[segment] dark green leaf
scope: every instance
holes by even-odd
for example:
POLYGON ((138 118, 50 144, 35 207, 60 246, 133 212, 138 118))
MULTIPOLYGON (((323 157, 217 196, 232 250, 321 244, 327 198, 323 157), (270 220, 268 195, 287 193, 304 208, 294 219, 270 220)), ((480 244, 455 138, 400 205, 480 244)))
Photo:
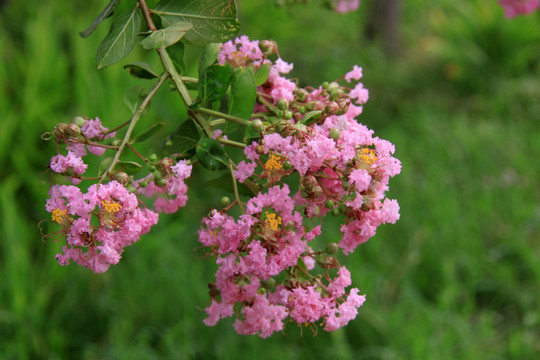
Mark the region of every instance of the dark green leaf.
POLYGON ((153 71, 149 65, 143 62, 136 62, 132 64, 128 64, 123 67, 124 69, 128 70, 131 75, 137 78, 148 79, 158 78, 159 76, 153 71))
POLYGON ((129 89, 128 89, 123 98, 124 102, 128 107, 133 114, 141 104, 146 96, 147 92, 143 87, 139 86, 135 86, 129 89))
POLYGON ((134 136, 130 142, 133 144, 133 143, 137 143, 142 142, 148 139, 157 133, 165 124, 164 122, 160 122, 160 123, 153 124, 152 126, 146 129, 134 136))
POLYGON ((227 157, 223 148, 219 142, 213 139, 209 138, 205 138, 200 141, 196 148, 197 157, 200 162, 202 166, 210 170, 222 170, 228 167, 228 162, 227 157))
POLYGON ((222 45, 221 43, 208 43, 205 47, 201 56, 199 60, 198 71, 199 76, 203 74, 206 68, 216 63, 219 52, 221 51, 222 45))
POLYGON ((185 35, 186 40, 195 45, 203 45, 213 42, 224 42, 231 39, 238 32, 240 25, 237 19, 236 3, 232 0, 161 0, 152 11, 154 14, 159 15, 163 22, 163 25, 171 25, 178 22, 188 22, 193 24, 193 29, 185 35))
POLYGON ((259 86, 263 85, 268 79, 268 78, 270 71, 271 66, 268 64, 263 64, 256 70, 255 75, 255 83, 258 87, 259 86))
POLYGON ((194 155, 196 146, 201 136, 200 128, 190 119, 187 119, 176 129, 167 141, 162 148, 163 154, 169 156, 174 154, 178 154, 182 157, 188 158, 194 155))
POLYGON ((136 34, 138 33, 141 23, 141 17, 137 6, 130 12, 122 15, 116 18, 111 25, 108 35, 104 39, 99 46, 97 51, 96 60, 98 69, 101 69, 107 66, 118 62, 128 55, 136 44, 136 34))
MULTIPOLYGON (((221 176, 215 179, 210 180, 206 182, 205 187, 208 188, 213 188, 218 189, 229 192, 230 194, 234 194, 234 190, 232 182, 231 174, 227 171, 221 176)), ((238 191, 240 195, 251 196, 253 195, 249 188, 241 183, 237 183, 238 191)))
POLYGON ((248 68, 242 68, 234 71, 231 81, 231 96, 229 102, 229 114, 244 119, 249 120, 251 115, 252 115, 255 104, 257 93, 254 76, 252 70, 248 68))
POLYGON ((322 112, 323 111, 318 110, 314 110, 305 114, 305 115, 300 121, 300 123, 307 125, 309 125, 315 122, 321 116, 322 112))
POLYGON ((113 14, 115 9, 120 2, 122 0, 111 0, 110 2, 89 27, 85 30, 79 33, 81 37, 85 38, 89 36, 102 21, 107 18, 113 14))
POLYGON ((228 88, 232 77, 232 71, 230 65, 226 64, 225 66, 219 65, 213 65, 207 68, 200 78, 198 83, 199 99, 202 103, 206 103, 219 100, 224 95, 228 88))
POLYGON ((184 61, 184 57, 185 47, 183 43, 182 42, 178 42, 168 47, 167 48, 166 50, 170 57, 176 69, 180 74, 184 74, 185 72, 186 67, 184 61))
POLYGON ((141 171, 142 167, 142 165, 136 162, 130 161, 118 161, 115 167, 115 170, 119 171, 123 171, 129 175, 134 175, 141 171))
POLYGON ((108 169, 111 164, 112 164, 113 160, 113 158, 111 157, 105 157, 101 162, 99 166, 98 175, 99 176, 103 175, 108 169))
POLYGON ((183 22, 178 22, 166 28, 158 30, 153 32, 147 37, 140 42, 144 49, 157 49, 170 46, 178 42, 193 26, 191 23, 183 22))

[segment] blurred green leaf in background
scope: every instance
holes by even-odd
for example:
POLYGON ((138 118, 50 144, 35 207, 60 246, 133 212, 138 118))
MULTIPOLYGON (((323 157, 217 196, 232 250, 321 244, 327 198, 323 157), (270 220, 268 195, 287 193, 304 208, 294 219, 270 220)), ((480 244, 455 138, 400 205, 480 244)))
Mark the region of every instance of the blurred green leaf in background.
MULTIPOLYGON (((47 216, 44 207, 51 175, 46 169, 55 144, 41 140, 40 135, 75 116, 99 117, 111 129, 129 119, 130 110, 120 103, 126 90, 142 83, 121 68, 142 58, 138 47, 117 65, 97 72, 94 55, 112 22, 108 18, 85 40, 77 33, 87 28, 108 1, 12 1, 0 7, 0 115, 0 279, 0 359, 250 359, 255 353, 262 359, 532 359, 540 357, 540 171, 538 165, 540 154, 540 13, 507 21, 495 0, 466 2, 414 0, 403 2, 399 27, 400 51, 386 56, 382 43, 365 40, 363 29, 369 16, 369 0, 362 2, 359 11, 343 15, 310 5, 296 5, 288 9, 276 7, 272 1, 239 1, 243 33, 254 39, 276 39, 283 60, 294 63, 293 74, 314 84, 339 78, 356 64, 364 68, 364 83, 371 95, 359 120, 396 145, 396 156, 403 162, 403 173, 391 180, 390 196, 399 200, 402 216, 396 225, 386 226, 352 256, 339 258, 354 274, 354 285, 368 296, 356 320, 335 333, 320 332, 314 337, 309 330, 289 326, 285 334, 275 334, 268 340, 237 335, 227 320, 210 329, 202 323, 208 288, 215 269, 198 256, 196 235, 201 217, 219 203, 218 192, 202 187, 204 176, 217 176, 199 171, 189 182, 190 211, 163 217, 156 228, 124 253, 123 263, 99 276, 81 267, 59 267, 54 257, 62 245, 52 239, 42 240, 37 224, 47 216)), ((186 111, 172 94, 162 93, 141 123, 141 130, 163 121, 169 134, 184 120, 186 111)), ((124 1, 114 11, 128 13, 134 4, 124 1)), ((185 73, 195 73, 198 65, 188 58, 185 73)), ((159 60, 147 58, 148 68, 159 69, 159 60)), ((54 231, 48 222, 41 223, 44 232, 54 231)), ((326 226, 339 234, 337 224, 326 222, 326 226)), ((143 146, 162 147, 149 140, 143 146)))

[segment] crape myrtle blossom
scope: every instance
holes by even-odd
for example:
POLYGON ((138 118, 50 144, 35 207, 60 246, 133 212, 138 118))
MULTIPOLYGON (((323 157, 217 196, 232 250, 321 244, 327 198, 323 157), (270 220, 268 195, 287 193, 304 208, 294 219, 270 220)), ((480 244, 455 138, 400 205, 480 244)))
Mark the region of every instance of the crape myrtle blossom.
POLYGON ((499 0, 499 5, 503 8, 506 18, 512 18, 518 15, 523 15, 531 13, 539 8, 540 4, 540 0, 499 0))
POLYGON ((354 11, 358 9, 360 2, 360 0, 334 0, 334 3, 335 11, 339 13, 346 13, 354 11))
POLYGON ((66 245, 62 247, 62 252, 55 256, 61 265, 68 265, 70 261, 86 267, 97 273, 105 272, 110 266, 118 263, 124 248, 134 243, 144 234, 148 232, 153 225, 157 223, 158 215, 153 211, 140 207, 136 196, 115 180, 105 184, 95 184, 89 187, 87 193, 82 193, 78 187, 71 185, 55 185, 51 187, 45 209, 52 214, 52 220, 62 225, 62 232, 66 237, 66 245))
POLYGON ((254 112, 276 115, 275 121, 263 116, 258 125, 260 136, 244 148, 245 158, 238 163, 233 173, 238 181, 261 189, 247 201, 241 215, 234 217, 228 214, 229 206, 220 211, 214 210, 200 222, 199 240, 206 249, 206 254, 215 256, 218 267, 214 282, 210 284, 210 304, 205 310, 208 316, 203 322, 211 327, 225 317, 237 317, 233 327, 239 334, 257 334, 263 338, 284 329, 284 324, 291 321, 312 326, 320 323, 326 331, 336 330, 355 318, 365 299, 357 288, 346 289, 352 285, 350 273, 333 255, 341 248, 344 254, 349 254, 375 234, 378 226, 384 223, 393 223, 399 219, 399 206, 397 201, 386 198, 389 179, 401 172, 401 164, 393 155, 395 150, 392 143, 374 136, 374 132, 355 120, 370 95, 359 81, 362 77, 362 68, 355 65, 343 78, 351 86, 341 86, 336 82, 324 84, 317 88, 301 88, 283 76, 293 68, 280 58, 273 62, 267 56, 268 43, 254 42, 245 37, 225 43, 218 58, 221 64, 229 63, 233 68, 249 67, 256 71, 261 66, 270 66, 268 80, 258 87, 258 101, 254 112), (330 243, 324 251, 314 251, 309 244, 323 232, 322 219, 330 213, 341 218, 341 239, 338 244, 330 243), (296 187, 288 180, 293 173, 298 178, 296 187))

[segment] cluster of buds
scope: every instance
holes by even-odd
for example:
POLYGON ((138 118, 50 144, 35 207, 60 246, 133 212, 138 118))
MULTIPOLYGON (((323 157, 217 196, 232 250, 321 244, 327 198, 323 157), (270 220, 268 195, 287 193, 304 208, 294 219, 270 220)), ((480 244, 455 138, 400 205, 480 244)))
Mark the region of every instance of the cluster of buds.
MULTIPOLYGON (((350 273, 334 256, 341 248, 346 255, 373 236, 381 223, 393 223, 400 218, 398 201, 385 198, 389 179, 401 171, 401 162, 392 156, 395 147, 389 142, 373 136, 373 132, 355 120, 368 98, 368 92, 360 82, 353 87, 343 86, 336 82, 326 83, 317 88, 299 88, 296 83, 284 77, 294 67, 279 58, 275 61, 268 60, 268 42, 249 41, 246 36, 224 44, 219 57, 221 64, 228 62, 232 67, 250 67, 257 71, 264 66, 270 66, 268 80, 258 88, 258 101, 252 126, 258 134, 244 149, 245 159, 239 162, 234 173, 236 179, 252 188, 264 189, 247 201, 245 212, 236 220, 228 214, 230 206, 220 211, 214 210, 202 222, 199 238, 209 254, 217 257, 216 281, 210 284, 211 305, 206 309, 208 316, 204 323, 214 326, 221 318, 236 316, 235 329, 242 334, 258 334, 263 338, 282 328, 287 321, 313 326, 322 321, 325 330, 330 331, 342 327, 355 317, 365 298, 357 288, 345 291, 351 284, 350 273), (321 251, 313 251, 308 244, 322 233, 322 219, 330 213, 342 218, 341 239, 338 243, 330 243, 321 251)), ((342 78, 347 84, 362 78, 362 69, 356 66, 342 78)))

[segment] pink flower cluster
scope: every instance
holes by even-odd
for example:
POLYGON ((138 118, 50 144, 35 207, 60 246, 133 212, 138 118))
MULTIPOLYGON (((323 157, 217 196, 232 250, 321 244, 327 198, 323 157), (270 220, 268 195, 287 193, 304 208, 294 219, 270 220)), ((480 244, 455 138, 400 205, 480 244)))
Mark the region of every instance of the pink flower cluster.
POLYGON ((110 266, 118 263, 124 248, 137 241, 144 234, 158 221, 158 215, 153 211, 140 207, 136 196, 115 180, 104 185, 100 184, 93 184, 85 194, 78 187, 71 185, 56 185, 52 186, 49 193, 50 197, 46 203, 46 210, 52 214, 53 221, 57 222, 62 225, 61 233, 66 236, 66 244, 56 257, 61 265, 68 265, 71 260, 76 263, 86 267, 97 273, 101 273, 107 270, 110 266))
POLYGON ((240 334, 258 334, 262 337, 268 337, 275 331, 282 330, 287 316, 299 324, 313 324, 321 320, 326 323, 325 330, 334 330, 345 325, 356 316, 358 307, 362 305, 365 297, 358 295, 358 289, 352 289, 347 297, 345 288, 351 285, 350 272, 341 266, 334 281, 326 274, 327 285, 318 280, 313 285, 313 278, 305 278, 307 273, 298 263, 302 263, 306 269, 313 269, 314 263, 311 258, 315 255, 308 246, 308 242, 320 234, 320 225, 308 231, 302 223, 303 217, 295 208, 294 201, 289 195, 288 185, 282 187, 275 186, 249 200, 247 204, 246 214, 240 216, 238 221, 223 213, 215 211, 211 216, 203 219, 199 237, 202 244, 211 249, 212 254, 216 255, 219 268, 216 273, 215 294, 211 304, 206 310, 208 317, 204 322, 210 326, 214 325, 222 318, 233 316, 235 303, 240 304, 240 313, 233 327, 240 334), (281 273, 286 269, 291 269, 295 273, 285 285, 281 285, 260 293, 261 281, 267 284, 272 277, 281 273))
POLYGON ((220 211, 215 210, 200 223, 199 240, 217 260, 216 282, 211 285, 211 304, 206 310, 208 317, 204 323, 214 325, 222 318, 236 315, 235 330, 241 334, 259 334, 262 338, 282 329, 289 319, 299 324, 324 323, 324 330, 331 331, 340 328, 356 317, 358 309, 366 299, 357 288, 345 291, 352 284, 349 271, 332 256, 341 248, 346 255, 374 235, 379 225, 399 220, 399 206, 396 200, 386 198, 389 179, 401 172, 401 163, 393 157, 394 145, 373 135, 373 131, 355 121, 370 94, 359 81, 362 77, 362 68, 356 66, 342 78, 348 83, 357 82, 351 87, 336 83, 324 84, 318 88, 300 88, 283 76, 293 68, 279 58, 274 62, 268 59, 262 42, 251 42, 246 36, 225 44, 219 58, 221 63, 229 62, 231 66, 270 67, 269 79, 258 88, 259 102, 254 111, 267 114, 259 120, 260 136, 243 150, 246 159, 239 162, 234 173, 237 180, 266 190, 257 193, 247 201, 245 212, 236 219, 226 213, 230 207, 220 211), (321 221, 329 213, 342 218, 341 241, 315 253, 308 244, 322 232, 321 221), (298 187, 291 189, 284 181, 295 173, 299 180, 298 187), (313 273, 317 264, 323 272, 313 273))
POLYGON ((134 183, 138 195, 142 194, 149 198, 156 196, 154 203, 154 208, 157 212, 174 213, 181 207, 186 205, 188 198, 186 194, 188 189, 185 180, 191 175, 192 165, 188 164, 185 160, 181 160, 175 165, 165 169, 164 173, 164 177, 160 174, 159 179, 163 182, 162 186, 156 185, 156 180, 152 174, 145 178, 137 181, 134 183))
POLYGON ((499 4, 503 9, 507 18, 512 18, 518 15, 528 14, 538 9, 540 5, 540 0, 499 0, 499 4))

